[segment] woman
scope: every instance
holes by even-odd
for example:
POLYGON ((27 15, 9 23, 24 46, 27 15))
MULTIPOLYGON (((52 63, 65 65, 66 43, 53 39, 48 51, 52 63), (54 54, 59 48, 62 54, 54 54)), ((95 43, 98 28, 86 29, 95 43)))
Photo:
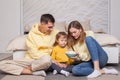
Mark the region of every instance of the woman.
POLYGON ((107 64, 108 58, 108 57, 106 53, 101 47, 98 43, 93 37, 94 36, 92 31, 87 31, 85 32, 81 24, 77 21, 73 21, 69 24, 68 29, 68 41, 69 47, 72 47, 74 51, 78 53, 79 54, 78 57, 74 58, 78 60, 79 60, 80 64, 77 65, 73 67, 72 71, 73 75, 80 76, 87 76, 87 78, 92 78, 97 77, 104 73, 117 74, 118 74, 118 71, 114 69, 112 69, 102 68, 107 64))

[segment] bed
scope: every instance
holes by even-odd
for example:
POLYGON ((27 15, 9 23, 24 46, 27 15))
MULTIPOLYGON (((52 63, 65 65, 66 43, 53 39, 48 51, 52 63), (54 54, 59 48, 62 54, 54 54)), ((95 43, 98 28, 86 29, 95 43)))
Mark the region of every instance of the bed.
POLYGON ((95 38, 106 52, 108 55, 108 63, 119 63, 119 56, 120 58, 119 52, 120 54, 119 48, 120 42, 117 38, 112 35, 108 34, 102 34, 104 33, 99 34, 101 33, 96 33, 95 36, 95 38))
MULTIPOLYGON (((108 59, 109 57, 108 63, 119 63, 119 51, 120 53, 119 48, 120 42, 115 36, 108 34, 105 33, 100 30, 96 30, 95 32, 94 30, 95 36, 95 38, 98 42, 103 48, 107 53, 108 55, 108 59)), ((18 36, 9 42, 9 43, 6 50, 9 52, 12 52, 13 54, 13 59, 19 58, 23 58, 26 51, 27 50, 26 47, 25 41, 27 34, 26 35, 24 34, 19 36, 18 36)), ((60 30, 61 31, 67 31, 67 23, 65 22, 58 22, 60 23, 55 23, 55 28, 60 30)), ((82 22, 81 21, 82 27, 83 25, 85 30, 89 30, 90 29, 89 27, 89 23, 91 22, 86 21, 88 22, 82 22)))

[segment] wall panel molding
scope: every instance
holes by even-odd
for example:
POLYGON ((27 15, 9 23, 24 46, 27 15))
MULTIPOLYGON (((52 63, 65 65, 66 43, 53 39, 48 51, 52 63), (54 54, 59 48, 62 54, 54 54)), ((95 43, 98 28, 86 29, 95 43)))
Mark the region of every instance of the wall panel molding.
POLYGON ((90 20, 90 26, 92 30, 95 29, 101 29, 105 32, 110 33, 110 12, 109 14, 110 6, 110 0, 21 0, 23 1, 22 6, 23 4, 23 26, 28 25, 31 27, 33 24, 39 22, 39 21, 41 14, 48 13, 52 13, 55 18, 57 22, 59 22, 64 21, 69 22, 73 20, 77 20, 84 21, 88 19, 90 20))

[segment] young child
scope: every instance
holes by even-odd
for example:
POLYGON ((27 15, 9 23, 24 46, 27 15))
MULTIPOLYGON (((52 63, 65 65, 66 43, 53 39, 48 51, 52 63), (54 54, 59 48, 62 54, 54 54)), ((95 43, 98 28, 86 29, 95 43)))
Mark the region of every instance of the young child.
POLYGON ((70 76, 69 75, 72 70, 73 65, 69 65, 72 61, 73 63, 73 60, 68 58, 66 54, 67 50, 67 34, 64 32, 59 32, 56 36, 56 40, 54 44, 53 50, 51 54, 51 55, 53 62, 52 60, 52 65, 51 66, 53 70, 54 68, 53 74, 57 74, 58 73, 62 74, 66 76, 70 76))

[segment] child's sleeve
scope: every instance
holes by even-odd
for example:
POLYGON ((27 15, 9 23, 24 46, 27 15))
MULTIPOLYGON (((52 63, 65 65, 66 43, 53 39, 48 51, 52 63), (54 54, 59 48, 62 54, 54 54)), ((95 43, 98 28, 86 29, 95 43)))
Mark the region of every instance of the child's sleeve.
POLYGON ((53 48, 51 55, 52 60, 55 60, 55 49, 53 48))

